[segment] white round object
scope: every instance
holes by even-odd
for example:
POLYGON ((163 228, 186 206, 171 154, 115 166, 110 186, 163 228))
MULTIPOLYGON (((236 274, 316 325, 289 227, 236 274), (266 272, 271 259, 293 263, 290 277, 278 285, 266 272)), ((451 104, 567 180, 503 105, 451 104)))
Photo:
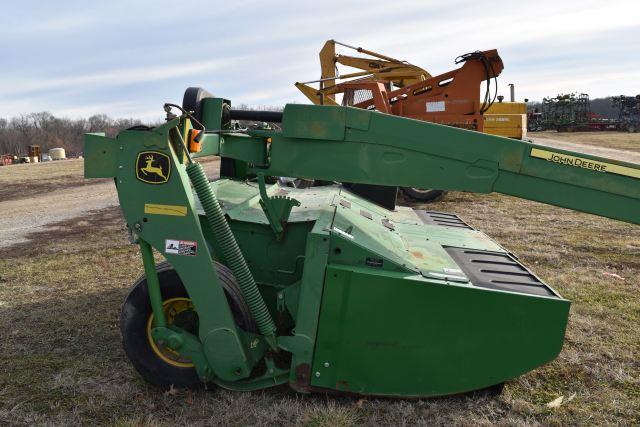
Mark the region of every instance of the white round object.
POLYGON ((66 154, 64 149, 62 148, 53 148, 49 150, 49 156, 50 156, 52 160, 61 160, 66 159, 66 154))

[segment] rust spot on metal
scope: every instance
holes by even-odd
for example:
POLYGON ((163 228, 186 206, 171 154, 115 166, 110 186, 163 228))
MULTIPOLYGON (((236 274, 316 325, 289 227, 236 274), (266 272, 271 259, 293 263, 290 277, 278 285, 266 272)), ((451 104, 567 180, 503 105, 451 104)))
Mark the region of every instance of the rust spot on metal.
POLYGON ((303 364, 297 365, 295 369, 296 374, 296 378, 295 382, 289 383, 294 390, 304 392, 309 391, 310 387, 311 369, 311 365, 304 363, 303 364))
POLYGON ((423 253, 419 251, 415 250, 417 251, 410 251, 410 253, 413 257, 421 259, 424 259, 425 257, 423 253))
POLYGON ((336 390, 341 391, 348 391, 349 389, 349 385, 348 381, 342 380, 340 380, 336 382, 336 390))

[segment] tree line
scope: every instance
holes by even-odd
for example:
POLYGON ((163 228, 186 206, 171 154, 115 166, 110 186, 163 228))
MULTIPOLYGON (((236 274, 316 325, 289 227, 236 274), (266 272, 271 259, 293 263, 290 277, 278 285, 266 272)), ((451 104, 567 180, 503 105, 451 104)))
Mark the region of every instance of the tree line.
MULTIPOLYGON (((87 118, 72 119, 63 117, 57 117, 46 111, 19 115, 10 119, 0 118, 0 154, 26 155, 29 145, 39 145, 43 154, 52 148, 64 148, 68 156, 73 157, 83 153, 83 139, 85 133, 94 132, 103 132, 112 137, 122 130, 134 126, 143 124, 140 120, 131 118, 121 118, 115 119, 103 114, 93 115, 87 118)), ((250 109, 282 111, 282 107, 268 106, 252 106, 245 104, 241 104, 233 108, 242 109, 250 109)), ((159 123, 144 123, 151 126, 157 126, 159 123)))
POLYGON ((8 119, 0 118, 0 154, 26 155, 28 145, 39 145, 44 154, 51 148, 61 147, 65 149, 68 156, 77 156, 83 152, 83 135, 88 132, 106 132, 108 136, 113 136, 122 129, 141 124, 140 120, 123 118, 115 119, 103 114, 94 115, 88 118, 73 119, 55 116, 48 112, 38 112, 34 113, 24 114, 8 119))

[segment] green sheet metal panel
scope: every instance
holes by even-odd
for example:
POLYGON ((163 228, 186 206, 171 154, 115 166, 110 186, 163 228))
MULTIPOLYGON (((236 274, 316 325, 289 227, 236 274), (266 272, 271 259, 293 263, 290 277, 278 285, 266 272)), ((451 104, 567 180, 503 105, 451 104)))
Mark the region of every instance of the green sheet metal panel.
POLYGON ((379 217, 374 215, 372 220, 361 215, 358 208, 351 208, 338 204, 331 230, 332 234, 332 243, 333 249, 330 256, 334 262, 356 265, 365 265, 367 258, 373 256, 392 263, 396 269, 418 272, 418 267, 407 259, 404 245, 400 236, 396 233, 382 225, 379 217))
POLYGON ((397 211, 390 211, 367 201, 346 191, 342 190, 335 198, 333 203, 337 208, 332 230, 335 240, 333 246, 340 249, 340 253, 332 252, 331 261, 339 264, 356 265, 364 265, 372 255, 367 255, 367 251, 374 254, 384 261, 389 261, 398 268, 391 269, 420 272, 430 276, 430 273, 443 274, 454 272, 457 277, 464 277, 457 264, 443 248, 449 246, 499 252, 506 252, 485 234, 477 230, 425 224, 412 209, 399 207, 397 211), (363 251, 354 251, 353 246, 360 247, 363 251))
MULTIPOLYGON (((218 200, 223 201, 223 208, 225 212, 227 212, 244 203, 248 200, 258 195, 259 191, 257 183, 252 183, 227 179, 219 179, 211 182, 212 188, 215 193, 216 193, 218 200)), ((199 201, 197 201, 198 210, 200 214, 204 214, 200 206, 199 201)), ((194 197, 198 198, 194 193, 194 197)))
POLYGON ((114 139, 105 137, 105 133, 92 133, 84 135, 86 142, 84 152, 85 159, 84 168, 84 178, 108 178, 116 176, 116 167, 119 143, 114 139))
MULTIPOLYGON (((225 179, 210 182, 213 189, 222 203, 224 212, 233 220, 262 224, 269 224, 260 204, 258 183, 225 179)), ((293 208, 287 222, 291 223, 315 221, 324 211, 333 210, 331 202, 340 189, 338 185, 315 187, 308 189, 298 189, 286 187, 282 187, 276 184, 267 187, 267 195, 272 196, 286 196, 300 201, 300 206, 293 208)), ((199 201, 194 193, 198 214, 205 215, 199 201)))
MULTIPOLYGON (((303 108, 303 105, 295 104, 287 104, 285 107, 282 126, 284 136, 290 138, 306 138, 316 140, 343 140, 345 136, 346 122, 346 109, 342 108, 336 108, 332 106, 314 106, 313 114, 309 115, 310 110, 303 108)), ((368 118, 359 117, 353 119, 354 123, 363 128, 363 123, 366 119, 368 128, 368 118)))
POLYGON ((569 301, 559 298, 541 297, 475 288, 470 286, 435 283, 418 276, 355 267, 331 265, 327 268, 311 383, 314 387, 377 395, 404 396, 436 396, 482 388, 511 379, 555 358, 561 349, 569 311, 569 301))

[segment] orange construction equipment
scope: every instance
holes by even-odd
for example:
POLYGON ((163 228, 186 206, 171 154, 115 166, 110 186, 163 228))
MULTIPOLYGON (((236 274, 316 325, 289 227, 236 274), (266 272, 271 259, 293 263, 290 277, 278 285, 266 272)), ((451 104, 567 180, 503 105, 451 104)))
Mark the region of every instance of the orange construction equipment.
POLYGON ((383 81, 388 82, 396 87, 401 87, 430 78, 431 76, 427 71, 410 63, 359 47, 355 47, 333 40, 328 40, 324 45, 319 54, 321 69, 321 78, 315 81, 295 84, 314 104, 338 105, 335 101, 335 94, 330 92, 335 85, 337 80, 344 80, 356 78, 360 81, 383 81), (336 45, 348 48, 371 57, 362 57, 336 54, 336 45), (361 70, 358 72, 340 75, 337 68, 338 64, 361 70), (320 86, 320 92, 307 84, 317 82, 320 86))
MULTIPOLYGON (((462 64, 460 68, 435 76, 421 68, 404 61, 396 59, 366 49, 328 40, 320 51, 321 79, 294 84, 314 104, 339 105, 335 95, 342 94, 341 104, 431 122, 519 139, 523 138, 526 132, 526 115, 521 114, 522 107, 526 112, 526 104, 513 102, 493 104, 497 97, 497 77, 502 72, 504 65, 496 50, 478 51, 459 56, 454 63, 462 64), (340 55, 335 52, 336 44, 374 58, 368 58, 340 55), (338 64, 362 70, 358 72, 340 75, 338 64), (484 95, 481 102, 482 82, 486 82, 484 95), (312 83, 319 83, 319 88, 311 87, 312 83)), ((431 201, 442 196, 443 190, 408 188, 401 188, 405 195, 414 200, 431 201)), ((372 193, 380 192, 380 188, 371 189, 372 193)))
MULTIPOLYGON (((401 61, 361 48, 356 48, 333 41, 328 41, 320 54, 323 77, 319 80, 295 84, 311 101, 317 104, 337 105, 335 94, 343 93, 342 105, 375 110, 386 113, 469 129, 483 131, 483 115, 494 102, 497 88, 496 79, 504 67, 500 57, 495 49, 482 52, 478 51, 463 55, 456 59, 456 64, 463 64, 460 68, 435 76, 405 61, 401 61), (329 68, 326 51, 335 48, 336 43, 382 59, 371 60, 370 67, 364 71, 340 76, 337 72, 328 75, 329 68), (480 99, 481 83, 486 81, 486 89, 482 102, 480 99), (308 83, 320 83, 320 89, 311 88, 308 83), (336 80, 344 80, 352 79, 335 84, 336 80)), ((352 58, 333 54, 334 60, 330 65, 335 68, 336 63, 356 65, 352 58)), ((359 68, 365 68, 366 61, 360 57, 359 68)))

